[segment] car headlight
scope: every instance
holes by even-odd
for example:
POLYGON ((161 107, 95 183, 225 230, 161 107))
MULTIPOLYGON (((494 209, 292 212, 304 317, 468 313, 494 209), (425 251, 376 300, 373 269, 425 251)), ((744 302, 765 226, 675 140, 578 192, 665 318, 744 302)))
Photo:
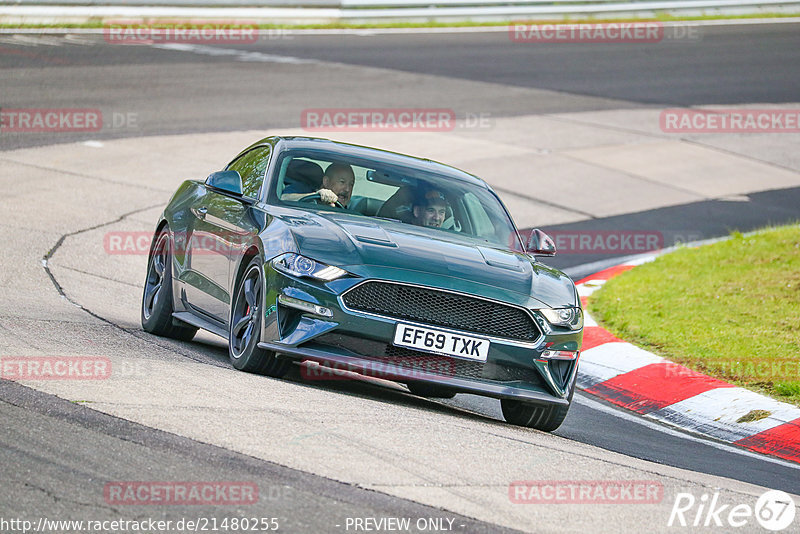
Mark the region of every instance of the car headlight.
POLYGON ((570 307, 568 308, 560 308, 554 309, 550 308, 544 309, 540 309, 539 311, 551 325, 566 328, 573 330, 580 330, 583 326, 583 317, 581 309, 577 307, 570 307))
POLYGON ((273 267, 282 272, 297 277, 307 277, 328 282, 339 278, 347 274, 347 272, 337 267, 328 265, 295 253, 285 253, 273 259, 272 263, 273 267))

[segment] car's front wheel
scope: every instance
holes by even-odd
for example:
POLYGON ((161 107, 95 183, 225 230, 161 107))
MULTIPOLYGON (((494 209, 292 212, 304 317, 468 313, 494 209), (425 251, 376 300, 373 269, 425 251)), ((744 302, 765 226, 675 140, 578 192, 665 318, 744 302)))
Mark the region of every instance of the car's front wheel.
POLYGON ((191 340, 199 329, 188 325, 178 324, 172 317, 173 310, 171 243, 168 231, 166 227, 155 235, 149 254, 147 272, 143 293, 141 311, 141 323, 144 330, 155 335, 186 341, 191 340))
MULTIPOLYGON (((549 432, 553 431, 560 427, 567 415, 570 405, 535 404, 513 399, 501 399, 501 407, 504 418, 507 422, 515 425, 528 427, 549 432)), ((570 393, 568 399, 571 405, 574 390, 574 386, 570 393)))
POLYGON ((291 360, 276 357, 275 353, 259 348, 258 344, 260 336, 263 311, 262 307, 264 288, 261 262, 255 257, 250 262, 238 284, 234 296, 229 325, 229 355, 232 365, 239 370, 281 378, 291 369, 291 360))

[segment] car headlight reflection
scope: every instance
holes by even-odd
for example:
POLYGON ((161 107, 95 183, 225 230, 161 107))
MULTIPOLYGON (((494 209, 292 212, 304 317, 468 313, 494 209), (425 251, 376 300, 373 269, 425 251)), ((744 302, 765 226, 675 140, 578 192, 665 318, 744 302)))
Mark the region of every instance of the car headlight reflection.
POLYGON ((581 309, 576 307, 570 307, 568 308, 560 308, 554 309, 550 308, 544 309, 540 309, 539 311, 551 325, 566 328, 573 330, 580 330, 583 326, 583 315, 581 309))
POLYGON ((285 253, 275 258, 272 262, 273 267, 282 272, 297 277, 308 277, 328 282, 339 278, 347 274, 347 272, 337 267, 328 265, 295 253, 285 253))

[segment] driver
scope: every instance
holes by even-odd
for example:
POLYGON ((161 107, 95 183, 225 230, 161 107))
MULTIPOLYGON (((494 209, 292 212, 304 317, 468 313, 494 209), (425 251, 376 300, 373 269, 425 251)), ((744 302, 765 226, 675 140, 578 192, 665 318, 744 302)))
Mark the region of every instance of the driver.
POLYGON ((310 190, 305 192, 285 192, 281 195, 282 200, 296 201, 311 194, 315 193, 320 195, 320 202, 334 206, 337 201, 345 207, 349 204, 350 199, 354 185, 355 177, 352 167, 348 164, 335 162, 330 164, 327 168, 322 180, 321 188, 315 192, 310 190))
POLYGON ((446 198, 441 191, 434 189, 430 189, 416 197, 413 204, 413 223, 420 226, 440 228, 444 222, 448 205, 446 198))

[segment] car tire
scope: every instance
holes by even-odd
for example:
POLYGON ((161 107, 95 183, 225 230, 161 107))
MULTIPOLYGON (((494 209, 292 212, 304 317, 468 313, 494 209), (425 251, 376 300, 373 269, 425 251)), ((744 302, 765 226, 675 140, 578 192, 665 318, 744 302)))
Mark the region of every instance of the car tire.
POLYGON ((256 257, 251 260, 237 284, 231 306, 229 326, 229 358, 235 368, 243 371, 280 378, 287 374, 292 365, 292 360, 279 358, 274 353, 258 347, 263 317, 262 303, 263 305, 264 279, 261 262, 256 257))
POLYGON ((197 332, 197 328, 177 322, 172 316, 174 309, 173 305, 171 243, 168 229, 165 227, 154 235, 149 254, 146 278, 142 297, 141 316, 141 323, 144 330, 155 335, 186 341, 191 340, 197 332))
POLYGON ((415 395, 423 397, 449 399, 454 397, 457 392, 447 388, 423 382, 410 382, 406 384, 410 392, 415 395))
MULTIPOLYGON (((569 410, 570 405, 537 404, 511 399, 501 399, 501 407, 504 418, 507 422, 511 424, 533 428, 543 431, 550 432, 555 430, 561 426, 569 410)), ((574 384, 568 398, 571 405, 574 390, 574 384)))

